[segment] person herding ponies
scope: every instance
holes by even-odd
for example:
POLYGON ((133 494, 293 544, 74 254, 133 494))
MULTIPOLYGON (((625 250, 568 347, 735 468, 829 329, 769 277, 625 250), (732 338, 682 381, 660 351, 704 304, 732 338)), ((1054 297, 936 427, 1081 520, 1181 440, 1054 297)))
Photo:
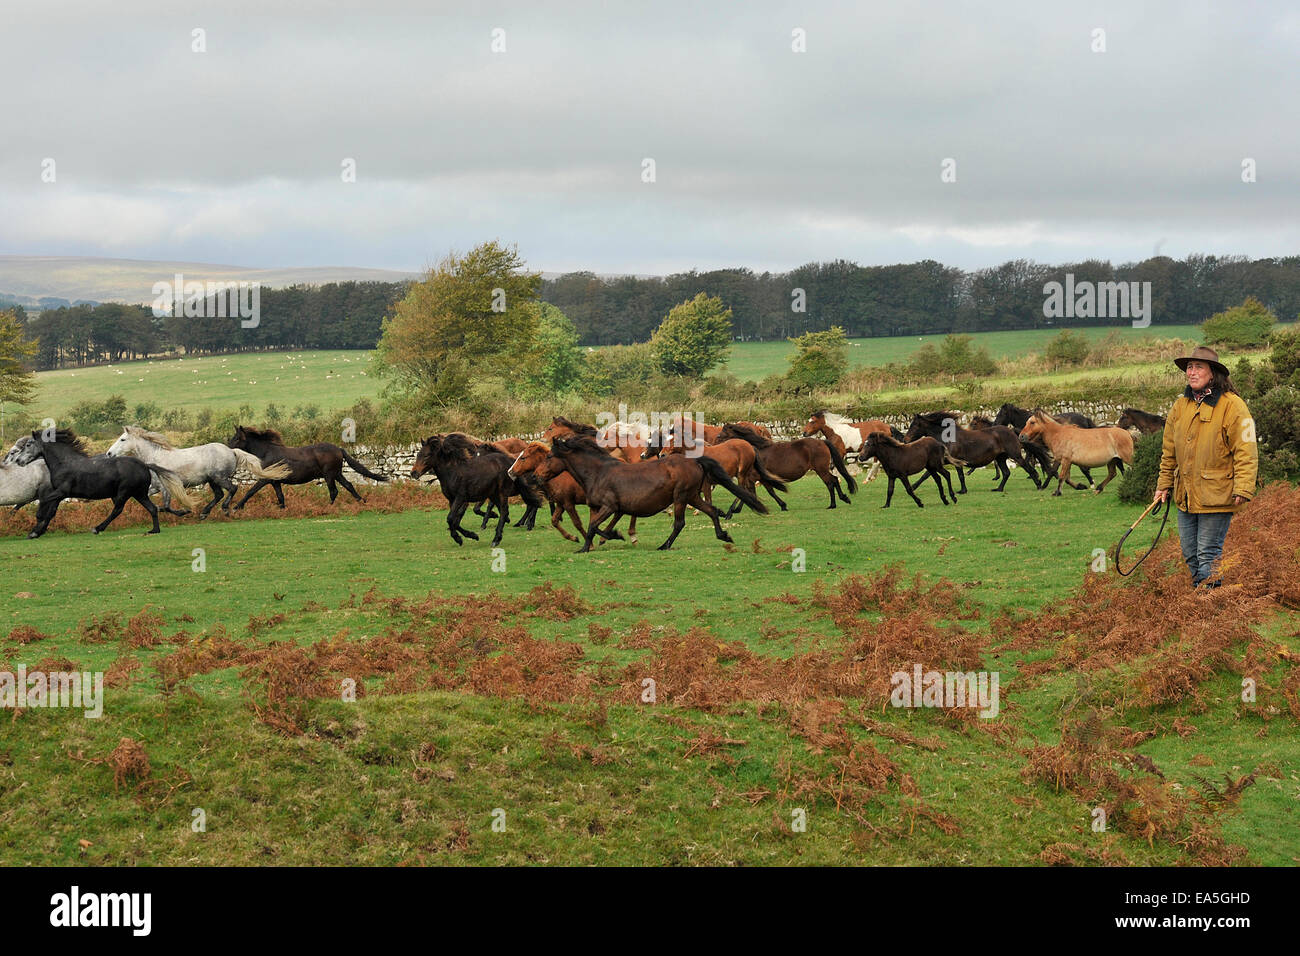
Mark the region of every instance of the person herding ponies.
POLYGON ((1222 585, 1217 566, 1233 513, 1254 496, 1258 464, 1258 449, 1251 412, 1230 381, 1228 370, 1214 350, 1203 346, 1174 361, 1186 374, 1187 387, 1168 413, 1163 435, 1163 451, 1154 502, 1168 502, 1171 496, 1178 509, 1178 528, 1183 556, 1190 570, 1194 588, 1212 589, 1222 585))

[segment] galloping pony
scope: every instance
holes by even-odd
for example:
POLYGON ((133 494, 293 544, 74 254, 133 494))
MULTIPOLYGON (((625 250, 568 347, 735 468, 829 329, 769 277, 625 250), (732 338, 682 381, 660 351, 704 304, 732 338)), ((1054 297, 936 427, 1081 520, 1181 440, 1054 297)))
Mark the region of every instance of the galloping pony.
POLYGON ((453 541, 458 545, 464 545, 462 536, 478 540, 477 534, 461 526, 460 522, 469 504, 487 499, 495 504, 498 520, 492 546, 500 545, 508 515, 508 500, 515 491, 513 480, 507 474, 511 461, 510 457, 497 452, 482 453, 478 442, 461 433, 431 435, 423 440, 410 474, 416 480, 431 471, 437 476, 442 492, 449 502, 447 525, 453 541))
MULTIPOLYGON (((1021 435, 1022 446, 1026 454, 1042 467, 1045 475, 1042 487, 1047 488, 1049 479, 1058 477, 1058 468, 1045 445, 1038 440, 1026 439, 1021 435)), ((995 425, 1011 427, 1019 434, 1030 417, 1032 412, 1010 403, 1004 403, 1000 408, 993 422, 995 425)), ((1096 424, 1091 418, 1075 412, 1063 412, 1054 416, 1059 422, 1085 428, 1095 428, 1096 424)), ((1091 486, 1092 480, 1089 470, 1081 465, 1080 470, 1091 486)))
POLYGON ((583 488, 589 504, 594 510, 581 552, 589 552, 600 523, 623 514, 644 517, 655 515, 671 505, 674 512, 673 531, 658 550, 669 550, 685 524, 685 509, 689 505, 711 517, 717 539, 730 543, 733 539, 721 528, 718 510, 702 498, 701 489, 706 479, 720 485, 759 513, 766 513, 766 508, 754 495, 732 482, 717 462, 709 458, 674 455, 655 461, 624 463, 607 454, 592 438, 573 436, 554 439, 550 456, 563 465, 583 488))
POLYGON ((127 500, 134 499, 143 506, 153 519, 150 534, 159 533, 158 510, 148 496, 151 483, 154 478, 175 498, 191 509, 193 504, 179 476, 168 469, 129 458, 90 457, 83 441, 70 430, 58 430, 51 441, 43 441, 41 431, 34 431, 22 449, 11 454, 13 463, 22 467, 42 457, 49 471, 50 489, 40 496, 36 525, 27 537, 40 538, 56 515, 60 503, 67 498, 91 500, 112 499, 114 506, 109 516, 92 530, 96 534, 101 533, 122 511, 127 500))
POLYGON ((281 509, 286 508, 281 484, 302 484, 322 478, 328 487, 331 504, 338 494, 336 484, 341 485, 359 501, 365 501, 342 473, 344 461, 363 477, 384 483, 389 478, 372 472, 339 446, 329 443, 320 443, 300 447, 286 446, 280 433, 273 429, 262 430, 238 426, 227 444, 231 449, 249 452, 259 460, 264 468, 276 463, 282 463, 289 468, 289 474, 283 478, 260 477, 236 506, 234 510, 242 510, 250 498, 268 484, 272 486, 281 509))
POLYGON ((1104 464, 1108 466, 1108 475, 1094 491, 1099 494, 1114 476, 1120 463, 1131 463, 1133 459, 1133 438, 1127 429, 1116 427, 1083 428, 1078 426, 1062 424, 1041 409, 1035 409, 1021 433, 1032 439, 1041 436, 1059 462, 1060 469, 1057 489, 1052 496, 1060 496, 1062 483, 1079 491, 1083 487, 1068 480, 1071 463, 1078 463, 1082 466, 1096 467, 1104 464))
MULTIPOLYGON (((1008 460, 1015 461, 1038 488, 1042 487, 1035 468, 1025 459, 1020 441, 1010 428, 995 426, 985 429, 967 429, 957 425, 958 413, 942 411, 915 415, 904 439, 907 443, 928 436, 940 441, 947 447, 953 457, 961 460, 971 467, 979 467, 993 463, 1001 481, 995 491, 1002 492, 1010 475, 1008 460)), ((962 494, 967 493, 965 474, 959 467, 958 472, 962 494)))
POLYGON ((961 468, 965 462, 953 457, 945 446, 937 440, 927 436, 905 443, 886 433, 874 433, 868 436, 861 453, 862 458, 874 457, 879 462, 889 479, 885 508, 890 507, 896 480, 901 480, 905 489, 919 507, 925 507, 915 493, 915 487, 908 480, 910 475, 925 472, 917 486, 930 476, 939 489, 943 505, 949 505, 949 499, 945 495, 941 477, 947 481, 952 505, 958 500, 952 489, 951 477, 944 465, 951 463, 961 468))
MULTIPOLYGON (((843 477, 851 495, 857 491, 856 482, 849 473, 843 458, 834 446, 819 439, 807 438, 778 442, 771 440, 740 424, 729 424, 719 432, 719 440, 742 439, 754 446, 758 458, 769 473, 776 478, 788 483, 798 480, 810 471, 815 471, 828 489, 831 510, 836 507, 836 496, 846 503, 852 503, 842 489, 832 467, 843 477)), ((769 486, 769 494, 783 511, 788 507, 769 486)))
MULTIPOLYGON (((291 470, 280 461, 265 467, 257 457, 244 450, 232 448, 217 442, 180 449, 175 448, 163 435, 135 426, 125 426, 122 434, 106 453, 110 458, 129 454, 148 464, 155 464, 176 472, 187 487, 208 485, 215 496, 201 512, 200 518, 205 520, 214 506, 221 502, 223 511, 228 513, 236 492, 233 476, 242 465, 256 478, 274 481, 288 478, 291 470)), ((188 514, 171 508, 171 495, 163 488, 163 510, 175 515, 188 514)))
MULTIPOLYGON (((576 505, 588 505, 584 489, 560 462, 549 458, 550 448, 541 442, 532 442, 518 454, 508 470, 510 477, 518 482, 531 477, 536 480, 551 505, 551 524, 567 540, 577 542, 587 532, 577 513, 576 505), (571 536, 563 527, 562 520, 567 513, 580 537, 571 536)), ((598 530, 603 542, 608 539, 623 539, 621 534, 612 530, 612 524, 610 529, 598 530)), ((636 517, 632 516, 629 531, 629 540, 636 544, 636 517)), ((589 519, 592 510, 589 506, 589 519)))

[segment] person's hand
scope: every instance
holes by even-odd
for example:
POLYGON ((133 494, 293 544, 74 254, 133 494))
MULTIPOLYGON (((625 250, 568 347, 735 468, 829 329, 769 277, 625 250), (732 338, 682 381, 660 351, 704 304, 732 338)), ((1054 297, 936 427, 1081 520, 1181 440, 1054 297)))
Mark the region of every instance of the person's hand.
POLYGON ((1239 495, 1234 495, 1232 500, 1233 506, 1239 506, 1245 503, 1246 499, 1239 495))
POLYGON ((1153 503, 1160 503, 1168 500, 1170 493, 1170 489, 1156 490, 1153 500, 1153 503))

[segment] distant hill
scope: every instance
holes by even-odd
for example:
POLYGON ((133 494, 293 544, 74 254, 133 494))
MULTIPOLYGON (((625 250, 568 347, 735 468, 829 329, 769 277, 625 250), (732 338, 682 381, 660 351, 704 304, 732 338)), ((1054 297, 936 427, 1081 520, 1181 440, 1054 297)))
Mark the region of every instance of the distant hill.
MULTIPOLYGON (((118 302, 130 304, 150 304, 154 298, 152 289, 155 282, 172 280, 179 272, 189 281, 259 281, 263 287, 278 288, 301 284, 312 285, 349 281, 399 282, 420 277, 418 273, 351 267, 311 267, 276 269, 259 269, 221 264, 84 257, 34 256, 0 256, 0 306, 20 305, 30 310, 41 310, 82 303, 118 302)), ((544 279, 555 279, 560 273, 542 272, 544 279)), ((638 274, 637 278, 653 278, 638 274)))
POLYGON ((188 280, 209 281, 258 281, 265 287, 283 287, 299 284, 320 284, 345 281, 369 281, 394 282, 415 278, 416 273, 349 267, 316 267, 273 269, 256 269, 239 266, 202 263, 78 257, 37 256, 0 256, 0 301, 32 308, 52 308, 80 301, 146 304, 153 301, 154 282, 169 281, 179 272, 188 280))

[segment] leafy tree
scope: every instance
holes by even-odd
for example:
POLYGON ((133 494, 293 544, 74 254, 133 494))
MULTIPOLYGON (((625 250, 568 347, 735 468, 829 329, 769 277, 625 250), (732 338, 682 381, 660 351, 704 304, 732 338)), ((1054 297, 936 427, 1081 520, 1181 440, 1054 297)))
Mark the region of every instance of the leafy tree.
POLYGON ((725 361, 730 350, 732 312, 718 297, 711 297, 701 292, 694 299, 680 303, 671 310, 651 337, 650 344, 658 369, 667 374, 698 378, 725 361))
POLYGON ((1277 320, 1276 315, 1257 299, 1250 295, 1242 304, 1215 314, 1201 324, 1202 335, 1208 344, 1233 347, 1252 347, 1266 344, 1277 320))
POLYGON ((792 360, 786 376, 788 382, 798 390, 811 390, 833 386, 843 378, 848 368, 847 352, 849 343, 843 329, 834 325, 829 331, 811 332, 789 340, 797 347, 797 354, 792 360))
POLYGON ((25 365, 36 354, 37 342, 26 339, 23 325, 13 310, 0 313, 0 402, 12 402, 22 405, 29 403, 37 384, 33 373, 25 365))
POLYGON ((973 348, 971 337, 966 335, 947 335, 938 348, 928 343, 914 353, 907 367, 916 374, 924 376, 944 375, 955 376, 971 374, 978 375, 990 375, 996 370, 996 364, 990 357, 986 347, 973 348))
POLYGON ((538 317, 534 359, 525 375, 525 380, 533 391, 554 395, 572 389, 580 381, 583 371, 583 354, 578 345, 578 333, 572 321, 558 308, 548 303, 540 302, 535 305, 538 317))
POLYGON ((541 283, 541 274, 525 272, 517 249, 489 241, 461 256, 451 253, 420 282, 412 283, 385 322, 377 349, 379 372, 393 379, 399 391, 422 390, 433 403, 445 405, 465 397, 475 378, 495 376, 518 378, 538 333, 538 311, 533 305, 541 283))

